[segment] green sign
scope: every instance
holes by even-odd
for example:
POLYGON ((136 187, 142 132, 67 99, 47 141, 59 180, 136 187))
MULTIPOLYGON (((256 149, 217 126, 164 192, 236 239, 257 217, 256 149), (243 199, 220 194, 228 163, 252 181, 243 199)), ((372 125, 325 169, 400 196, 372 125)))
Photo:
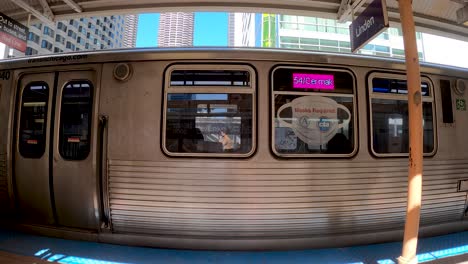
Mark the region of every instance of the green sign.
POLYGON ((456 102, 456 108, 457 110, 466 111, 466 103, 465 99, 458 99, 457 97, 456 102))

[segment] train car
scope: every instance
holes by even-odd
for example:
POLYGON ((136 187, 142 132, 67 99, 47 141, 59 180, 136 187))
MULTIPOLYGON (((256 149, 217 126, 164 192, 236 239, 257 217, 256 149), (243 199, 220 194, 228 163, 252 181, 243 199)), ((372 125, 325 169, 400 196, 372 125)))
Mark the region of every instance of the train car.
MULTIPOLYGON (((327 53, 252 49, 195 49, 160 49, 122 50, 33 57, 0 62, 0 212, 3 226, 51 236, 104 242, 173 248, 249 250, 331 247, 401 240, 406 212, 408 148, 408 112, 405 64, 400 60, 327 53)), ((465 137, 468 130, 465 87, 468 83, 468 70, 424 63, 421 68, 422 84, 424 171, 420 235, 427 236, 467 230, 468 151, 465 137)))

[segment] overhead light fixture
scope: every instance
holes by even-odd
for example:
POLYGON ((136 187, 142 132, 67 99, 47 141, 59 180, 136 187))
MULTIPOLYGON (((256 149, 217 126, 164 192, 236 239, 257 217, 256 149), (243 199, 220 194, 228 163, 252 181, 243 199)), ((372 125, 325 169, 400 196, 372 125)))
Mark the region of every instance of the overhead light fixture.
POLYGON ((468 5, 465 5, 465 6, 456 11, 457 18, 457 22, 460 24, 464 24, 463 25, 468 27, 468 5))

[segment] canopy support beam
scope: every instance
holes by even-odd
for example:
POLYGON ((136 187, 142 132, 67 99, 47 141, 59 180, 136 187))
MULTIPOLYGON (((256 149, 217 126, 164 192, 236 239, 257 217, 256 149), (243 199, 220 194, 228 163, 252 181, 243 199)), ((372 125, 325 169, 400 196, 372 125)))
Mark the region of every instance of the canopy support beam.
POLYGON ((399 264, 410 264, 417 263, 416 253, 417 247, 421 204, 422 188, 423 152, 423 133, 421 81, 419 59, 417 50, 415 26, 412 7, 412 0, 398 0, 404 42, 406 65, 407 75, 408 97, 409 135, 408 195, 405 227, 402 254, 398 259, 399 264))
POLYGON ((33 7, 28 4, 22 0, 12 0, 11 2, 22 8, 33 15, 38 19, 44 23, 49 25, 54 26, 55 24, 53 20, 53 18, 48 17, 37 10, 33 7))
POLYGON ((42 0, 38 1, 40 2, 43 9, 43 11, 46 17, 47 17, 51 20, 54 21, 55 19, 54 15, 47 1, 48 0, 42 0))
POLYGON ((340 23, 345 22, 347 18, 346 14, 351 7, 351 0, 341 0, 340 6, 338 10, 337 19, 340 23))
POLYGON ((83 11, 81 7, 75 2, 72 0, 63 0, 63 2, 64 2, 74 10, 78 13, 81 13, 83 11))
POLYGON ((355 0, 353 3, 352 0, 342 0, 339 8, 337 16, 337 20, 341 23, 347 22, 354 12, 354 10, 358 10, 368 1, 366 0, 355 0))

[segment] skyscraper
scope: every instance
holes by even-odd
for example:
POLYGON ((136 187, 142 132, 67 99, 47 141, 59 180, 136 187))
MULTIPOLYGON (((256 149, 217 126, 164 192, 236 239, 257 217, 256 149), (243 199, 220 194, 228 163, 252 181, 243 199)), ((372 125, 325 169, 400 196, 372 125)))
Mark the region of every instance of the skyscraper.
POLYGON ((272 48, 276 47, 277 41, 277 25, 276 23, 277 19, 277 15, 273 14, 262 14, 262 41, 261 43, 262 47, 272 48))
MULTIPOLYGON (((340 23, 336 20, 323 18, 273 14, 263 14, 261 22, 262 30, 261 35, 256 36, 261 38, 261 47, 294 49, 313 50, 331 52, 336 52, 351 53, 350 40, 349 23, 340 23)), ((394 28, 389 28, 374 39, 358 51, 359 54, 401 58, 405 57, 402 33, 400 29, 394 28)), ((419 53, 419 59, 424 61, 424 54, 421 33, 416 34, 419 53)))
POLYGON ((256 28, 255 23, 255 13, 229 13, 228 18, 228 46, 245 47, 255 47, 255 32, 256 28))
MULTIPOLYGON (((27 44, 26 55, 46 54, 90 50, 96 50, 122 47, 123 34, 124 28, 124 16, 113 16, 83 18, 60 21, 52 27, 48 25, 39 24, 35 24, 30 27, 27 44)), ((15 52, 13 56, 22 56, 20 52, 15 52)))
POLYGON ((158 33, 158 47, 186 47, 193 46, 194 20, 194 13, 174 12, 167 13, 161 13, 160 17, 160 21, 158 33))
POLYGON ((136 47, 136 41, 138 24, 139 16, 137 15, 126 15, 124 20, 125 20, 124 32, 123 41, 123 47, 126 48, 132 48, 136 47))
POLYGON ((235 29, 236 13, 228 13, 228 46, 230 47, 235 46, 235 29))

